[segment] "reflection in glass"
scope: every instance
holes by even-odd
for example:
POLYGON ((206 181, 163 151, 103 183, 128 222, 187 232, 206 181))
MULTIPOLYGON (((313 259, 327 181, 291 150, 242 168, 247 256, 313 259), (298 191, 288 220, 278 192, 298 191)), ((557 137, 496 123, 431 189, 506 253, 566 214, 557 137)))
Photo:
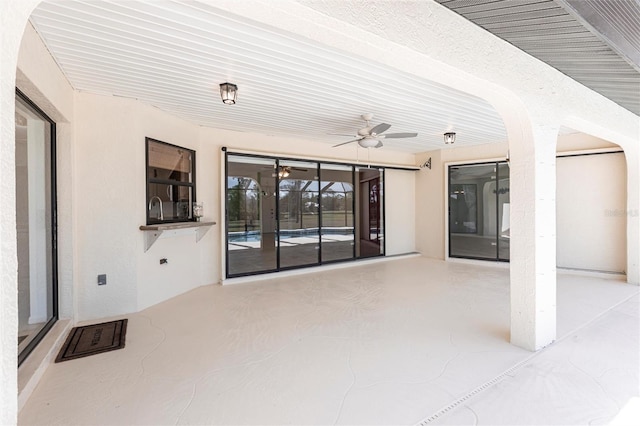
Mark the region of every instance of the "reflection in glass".
POLYGON ((377 169, 366 168, 358 170, 358 178, 360 187, 359 196, 359 208, 360 214, 359 239, 358 256, 362 258, 381 255, 384 251, 383 236, 384 234, 382 208, 384 206, 383 199, 383 186, 381 170, 377 169))
POLYGON ((149 199, 148 210, 149 217, 152 222, 158 221, 185 221, 191 219, 192 213, 193 188, 186 186, 179 186, 167 184, 149 183, 148 188, 149 199))
POLYGON ((507 165, 498 163, 481 164, 449 167, 449 255, 453 257, 461 257, 496 260, 507 260, 509 256, 509 178, 507 165))
POLYGON ((147 219, 148 224, 167 222, 187 221, 193 219, 192 206, 194 201, 194 169, 195 151, 147 138, 147 219))
POLYGON ((53 214, 55 207, 52 197, 54 190, 54 179, 52 171, 53 155, 52 124, 18 96, 16 102, 15 126, 16 220, 18 267, 18 341, 19 363, 23 360, 45 331, 57 318, 55 287, 53 234, 53 214))
POLYGON ((235 276, 258 272, 273 270, 277 269, 276 232, 276 185, 275 160, 267 159, 228 155, 227 200, 227 272, 229 276, 235 276))
POLYGON ((498 186, 497 190, 498 202, 498 227, 499 231, 498 246, 498 255, 500 260, 510 260, 510 190, 509 165, 505 163, 498 164, 498 186))
POLYGON ((490 164, 450 167, 449 197, 450 219, 449 225, 450 233, 450 255, 455 256, 496 259, 496 221, 495 182, 496 176, 495 163, 490 164))
POLYGON ((280 161, 279 170, 279 216, 280 267, 285 268, 319 263, 319 188, 317 162, 280 161))
POLYGON ((349 259, 354 257, 355 240, 353 206, 354 197, 353 174, 352 167, 348 166, 328 164, 321 164, 321 181, 322 233, 322 262, 349 259))

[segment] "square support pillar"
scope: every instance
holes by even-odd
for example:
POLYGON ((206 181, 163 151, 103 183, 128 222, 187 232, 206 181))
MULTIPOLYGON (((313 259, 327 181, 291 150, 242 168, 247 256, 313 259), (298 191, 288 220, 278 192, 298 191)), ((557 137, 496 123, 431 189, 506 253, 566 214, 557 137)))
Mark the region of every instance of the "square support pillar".
POLYGON ((511 320, 511 344, 533 351, 543 348, 553 342, 556 336, 556 157, 557 127, 534 126, 531 133, 521 132, 518 140, 513 140, 510 133, 511 232, 510 253, 510 298, 511 320))
POLYGON ((625 156, 627 163, 627 265, 627 282, 636 285, 640 285, 640 151, 636 148, 625 149, 625 156))

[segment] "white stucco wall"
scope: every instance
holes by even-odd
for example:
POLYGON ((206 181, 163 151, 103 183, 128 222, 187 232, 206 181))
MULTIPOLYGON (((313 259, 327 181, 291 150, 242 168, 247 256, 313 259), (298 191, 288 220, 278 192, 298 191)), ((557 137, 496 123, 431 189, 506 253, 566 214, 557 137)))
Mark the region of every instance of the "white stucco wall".
POLYGON ((37 3, 37 0, 26 0, 22 2, 0 2, 0 205, 4 206, 0 211, 0 384, 0 424, 7 425, 16 423, 17 409, 17 332, 18 328, 17 297, 17 258, 15 208, 9 206, 15 206, 15 99, 16 69, 20 44, 28 17, 37 3))
POLYGON ((78 226, 77 240, 78 254, 78 321, 133 312, 201 285, 199 270, 199 251, 202 245, 195 245, 195 238, 180 237, 160 240, 145 254, 143 247, 143 234, 137 227, 146 224, 145 136, 197 150, 199 146, 197 127, 154 108, 129 99, 77 93, 75 125, 77 142, 75 187, 79 198, 76 210, 78 226), (107 274, 107 285, 97 286, 97 274, 107 274), (161 267, 158 260, 162 257, 169 258, 169 263, 161 267))

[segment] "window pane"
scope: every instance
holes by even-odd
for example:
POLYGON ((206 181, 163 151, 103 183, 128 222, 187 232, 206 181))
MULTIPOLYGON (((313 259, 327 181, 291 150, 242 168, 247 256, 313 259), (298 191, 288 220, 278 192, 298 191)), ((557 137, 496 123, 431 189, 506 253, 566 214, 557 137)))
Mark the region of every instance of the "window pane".
POLYGON ((186 149, 155 141, 148 140, 148 156, 149 166, 148 175, 150 179, 172 180, 187 183, 192 182, 192 163, 193 159, 192 151, 186 149))
POLYGON ((359 221, 358 257, 368 257, 380 255, 384 253, 384 235, 383 210, 384 206, 383 197, 383 178, 382 169, 362 168, 357 171, 357 178, 359 182, 358 208, 359 208, 359 221))
POLYGON ((278 169, 279 183, 279 212, 280 266, 282 268, 319 263, 319 185, 317 173, 318 164, 314 162, 282 161, 278 169))
POLYGON ((184 221, 192 219, 193 188, 188 186, 172 185, 166 184, 150 183, 148 186, 148 197, 147 202, 149 218, 149 223, 156 223, 164 221, 184 221))
POLYGON ((449 245, 450 256, 497 259, 496 178, 496 163, 488 164, 451 167, 449 171, 449 230, 450 234, 449 245))
POLYGON ((498 194, 498 226, 499 230, 498 249, 499 260, 510 260, 510 183, 509 174, 510 170, 508 164, 502 163, 498 165, 499 169, 498 179, 499 178, 497 194, 498 194))
POLYGON ((355 242, 353 204, 354 191, 352 167, 328 164, 321 164, 321 173, 322 181, 320 185, 321 189, 322 221, 322 262, 349 259, 354 258, 354 246, 355 242))
POLYGON ((227 215, 227 276, 233 276, 273 270, 277 269, 276 232, 276 202, 275 191, 276 185, 275 160, 229 155, 227 173, 227 199, 226 203, 227 215))

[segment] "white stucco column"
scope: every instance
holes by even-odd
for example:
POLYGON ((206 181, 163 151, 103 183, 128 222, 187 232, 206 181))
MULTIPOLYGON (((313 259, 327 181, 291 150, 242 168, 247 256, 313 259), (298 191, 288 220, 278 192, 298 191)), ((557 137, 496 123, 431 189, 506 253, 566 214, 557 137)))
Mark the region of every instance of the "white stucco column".
POLYGON ((556 209, 555 205, 556 189, 556 146, 558 126, 533 122, 529 129, 522 127, 519 132, 509 129, 511 225, 510 258, 511 343, 528 350, 535 351, 553 342, 556 336, 556 209))
POLYGON ((627 264, 627 282, 631 284, 640 285, 640 149, 631 147, 624 150, 627 163, 627 264))
POLYGON ((15 208, 15 177, 15 85, 16 69, 19 47, 27 20, 39 0, 31 0, 21 1, 0 1, 0 184, 0 203, 3 207, 0 211, 0 390, 0 424, 15 424, 17 419, 17 331, 18 325, 17 302, 17 258, 15 208))

